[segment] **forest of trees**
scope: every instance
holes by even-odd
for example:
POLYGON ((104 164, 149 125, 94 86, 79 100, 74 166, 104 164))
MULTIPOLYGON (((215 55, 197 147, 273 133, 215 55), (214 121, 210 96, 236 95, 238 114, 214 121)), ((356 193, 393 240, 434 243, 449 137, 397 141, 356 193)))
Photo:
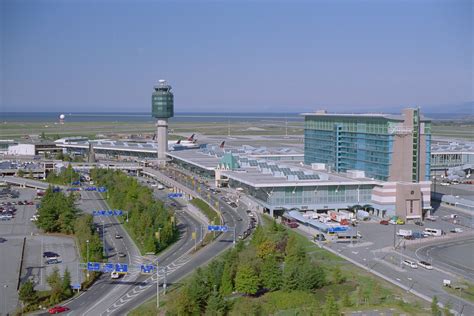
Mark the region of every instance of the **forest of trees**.
POLYGON ((137 180, 128 176, 121 171, 117 171, 102 169, 95 169, 91 171, 91 178, 99 185, 107 188, 108 202, 111 207, 115 209, 120 209, 129 212, 129 221, 124 223, 130 235, 140 249, 142 253, 153 252, 157 252, 164 249, 178 239, 179 233, 174 221, 174 217, 164 206, 162 202, 153 198, 152 191, 148 188, 139 184, 137 180))
POLYGON ((63 169, 62 171, 57 174, 54 172, 50 172, 47 177, 46 181, 53 184, 64 185, 70 185, 74 182, 80 180, 80 174, 74 171, 72 167, 73 166, 69 164, 67 168, 63 169))

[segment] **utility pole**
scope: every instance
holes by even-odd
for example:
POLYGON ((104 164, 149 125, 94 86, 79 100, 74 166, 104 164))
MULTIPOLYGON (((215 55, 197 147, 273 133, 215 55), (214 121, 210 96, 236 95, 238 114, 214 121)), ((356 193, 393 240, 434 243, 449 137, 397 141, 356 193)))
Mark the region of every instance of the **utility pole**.
POLYGON ((102 231, 103 247, 103 254, 105 258, 107 254, 106 253, 105 233, 105 221, 103 218, 102 225, 103 226, 102 231))

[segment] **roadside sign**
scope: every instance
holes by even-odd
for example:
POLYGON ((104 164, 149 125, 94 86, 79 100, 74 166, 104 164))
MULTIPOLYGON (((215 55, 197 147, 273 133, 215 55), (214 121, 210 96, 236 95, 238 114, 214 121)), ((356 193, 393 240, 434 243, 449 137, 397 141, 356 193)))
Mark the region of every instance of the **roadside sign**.
POLYGON ((114 210, 114 215, 117 216, 123 215, 123 211, 121 210, 114 210))
POLYGON ((170 193, 166 196, 168 196, 168 198, 180 198, 184 195, 181 193, 170 193))
POLYGON ((116 264, 115 265, 115 271, 119 273, 124 273, 124 274, 128 273, 128 264, 122 264, 118 263, 116 264))
POLYGON ((79 283, 73 283, 75 284, 71 284, 71 288, 74 290, 80 290, 81 288, 81 284, 79 283))
POLYGON ((115 269, 115 264, 113 263, 105 263, 103 267, 103 272, 109 273, 107 272, 113 272, 115 269))
POLYGON ((122 210, 96 210, 98 211, 93 211, 92 215, 95 216, 120 216, 124 214, 124 211, 122 210))
POLYGON ((97 191, 102 193, 107 191, 108 190, 104 187, 99 187, 98 186, 97 191))
POLYGON ((228 231, 228 226, 222 225, 208 225, 208 231, 220 231, 224 232, 228 231))
POLYGON ((142 274, 152 274, 154 272, 155 268, 155 266, 151 265, 141 265, 140 268, 142 274))
POLYGON ((100 263, 94 262, 88 262, 87 265, 87 270, 90 271, 98 271, 102 270, 100 268, 100 263))

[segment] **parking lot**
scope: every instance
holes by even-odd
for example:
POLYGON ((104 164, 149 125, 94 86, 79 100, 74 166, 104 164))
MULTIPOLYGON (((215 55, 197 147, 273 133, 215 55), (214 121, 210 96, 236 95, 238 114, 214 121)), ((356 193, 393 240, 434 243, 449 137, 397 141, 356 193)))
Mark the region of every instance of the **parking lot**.
POLYGON ((11 219, 0 220, 0 237, 2 241, 0 245, 0 265, 2 269, 0 276, 0 290, 1 304, 0 313, 5 314, 13 311, 19 306, 17 290, 18 283, 20 276, 22 283, 28 279, 34 281, 37 290, 47 289, 46 282, 46 276, 51 273, 53 266, 57 266, 62 274, 66 267, 71 273, 72 283, 76 283, 78 279, 77 267, 78 259, 75 246, 74 239, 66 236, 48 236, 39 234, 40 231, 31 220, 36 211, 36 204, 41 201, 35 200, 36 190, 24 188, 14 188, 20 195, 16 198, 5 197, 0 199, 3 208, 16 209, 11 219), (42 254, 46 251, 52 251, 61 255, 62 264, 46 265, 42 254), (24 200, 28 202, 34 201, 33 205, 25 205, 24 200))

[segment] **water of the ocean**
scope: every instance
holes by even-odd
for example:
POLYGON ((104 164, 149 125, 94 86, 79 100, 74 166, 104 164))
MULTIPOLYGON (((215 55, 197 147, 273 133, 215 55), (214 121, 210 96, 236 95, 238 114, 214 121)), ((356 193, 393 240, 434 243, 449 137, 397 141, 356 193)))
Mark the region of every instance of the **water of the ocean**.
MULTIPOLYGON (((155 121, 149 113, 66 113, 44 112, 35 113, 15 112, 5 112, 0 114, 0 122, 57 122, 60 114, 64 114, 66 122, 141 122, 146 123, 155 121)), ((303 117, 297 113, 209 113, 175 113, 175 116, 169 120, 175 122, 227 122, 282 121, 296 121, 303 122, 303 117)))

